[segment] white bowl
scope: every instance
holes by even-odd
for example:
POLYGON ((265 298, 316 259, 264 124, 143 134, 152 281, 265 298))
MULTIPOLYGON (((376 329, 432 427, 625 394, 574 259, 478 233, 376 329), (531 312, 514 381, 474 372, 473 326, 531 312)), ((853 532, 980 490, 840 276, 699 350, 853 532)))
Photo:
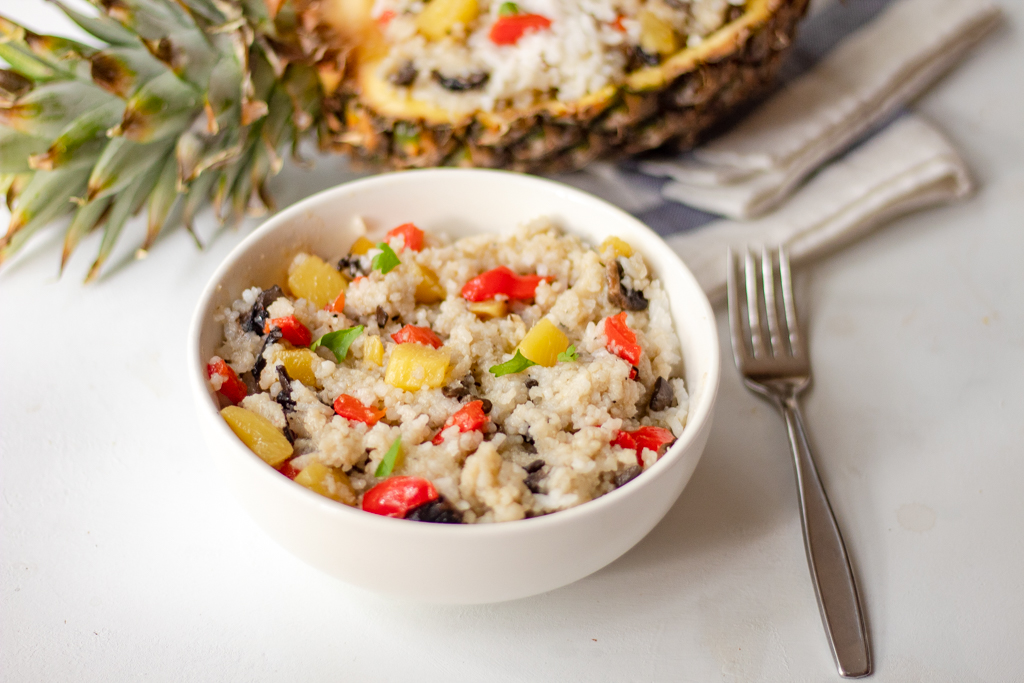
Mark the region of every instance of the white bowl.
POLYGON ((626 213, 600 199, 552 181, 502 171, 439 169, 387 174, 347 183, 308 198, 274 216, 242 242, 216 271, 198 302, 189 336, 189 369, 200 425, 214 459, 248 513, 275 540, 308 563, 353 585, 402 598, 441 603, 479 603, 503 601, 533 595, 569 584, 611 563, 643 538, 667 512, 689 480, 709 436, 718 387, 720 363, 717 333, 711 306, 689 270, 655 233, 626 213), (205 378, 205 365, 220 342, 222 331, 213 314, 254 284, 265 288, 285 280, 286 266, 297 251, 306 250, 332 260, 346 253, 357 236, 352 227, 354 216, 364 217, 371 228, 385 229, 411 221, 427 231, 444 231, 456 238, 485 231, 505 232, 537 216, 549 216, 565 229, 596 245, 612 234, 626 239, 641 252, 669 294, 671 310, 681 343, 690 402, 688 422, 683 433, 657 463, 631 483, 583 505, 541 517, 495 524, 455 525, 416 523, 366 513, 326 499, 288 480, 269 467, 237 439, 218 413, 218 400, 205 378))

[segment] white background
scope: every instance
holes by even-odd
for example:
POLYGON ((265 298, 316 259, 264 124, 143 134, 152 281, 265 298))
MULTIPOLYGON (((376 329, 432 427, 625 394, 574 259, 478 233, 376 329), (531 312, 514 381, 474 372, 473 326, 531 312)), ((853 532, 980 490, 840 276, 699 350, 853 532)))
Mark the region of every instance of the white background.
MULTIPOLYGON (((474 607, 429 607, 393 603, 356 591, 307 567, 264 537, 226 493, 198 435, 185 377, 185 333, 194 302, 213 269, 252 225, 217 235, 210 215, 204 215, 199 230, 210 246, 200 253, 181 229, 166 235, 145 262, 118 266, 142 238, 143 220, 130 224, 123 247, 99 284, 81 285, 99 237, 86 239, 61 279, 57 277, 61 232, 52 229, 0 272, 0 677, 11 681, 264 680, 321 681, 835 681, 804 558, 788 445, 780 418, 743 388, 727 357, 713 437, 690 484, 663 522, 630 553, 597 574, 558 591, 513 603, 474 607)), ((1024 49, 1020 36, 1024 5, 1006 2, 1006 24, 926 96, 917 108, 951 136, 975 174, 981 188, 969 202, 908 216, 798 275, 817 383, 804 405, 820 468, 860 577, 874 645, 877 681, 1018 681, 1024 668, 1024 344, 1024 49)), ((347 178, 341 161, 320 159, 314 172, 289 167, 274 183, 282 205, 347 178)), ((52 5, 5 0, 3 11, 43 32, 73 32, 52 5)))

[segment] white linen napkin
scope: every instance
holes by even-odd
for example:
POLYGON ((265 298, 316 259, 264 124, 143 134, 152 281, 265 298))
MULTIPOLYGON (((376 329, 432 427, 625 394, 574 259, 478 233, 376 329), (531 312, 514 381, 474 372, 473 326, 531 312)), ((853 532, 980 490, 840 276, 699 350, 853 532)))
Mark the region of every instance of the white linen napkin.
POLYGON ((804 261, 850 241, 891 218, 925 206, 939 204, 966 196, 972 187, 966 166, 944 136, 917 115, 908 115, 899 119, 872 139, 825 168, 775 212, 760 219, 748 221, 720 220, 691 231, 668 237, 667 242, 686 262, 713 303, 720 303, 725 293, 727 247, 764 246, 772 249, 785 244, 794 263, 804 261))
POLYGON ((732 218, 753 218, 777 206, 805 177, 916 96, 956 62, 997 23, 1001 12, 987 0, 898 0, 873 21, 844 40, 812 70, 787 85, 731 131, 677 160, 642 163, 640 169, 645 173, 673 178, 661 188, 665 198, 732 218))

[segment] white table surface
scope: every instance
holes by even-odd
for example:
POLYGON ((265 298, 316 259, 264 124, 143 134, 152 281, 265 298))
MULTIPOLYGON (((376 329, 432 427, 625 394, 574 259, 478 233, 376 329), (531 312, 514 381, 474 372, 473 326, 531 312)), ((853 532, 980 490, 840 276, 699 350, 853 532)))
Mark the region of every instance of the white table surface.
MULTIPOLYGON (((713 436, 689 486, 661 524, 625 557, 574 585, 534 598, 484 607, 430 607, 393 603, 359 591, 307 567, 264 536, 225 492, 198 433, 185 378, 185 333, 194 302, 215 267, 251 227, 221 235, 200 253, 181 229, 166 236, 145 262, 114 269, 93 287, 80 285, 99 239, 87 238, 61 280, 55 276, 61 235, 52 230, 0 273, 0 678, 11 681, 728 681, 836 681, 804 559, 788 445, 780 418, 745 390, 727 359, 713 436)), ((799 275, 817 383, 804 402, 818 461, 859 575, 873 639, 877 682, 1010 681, 1024 677, 1024 284, 1024 43, 1020 37, 1024 3, 1007 3, 1006 25, 924 98, 919 109, 950 134, 975 172, 981 189, 967 202, 906 217, 799 275)), ((343 163, 327 159, 313 173, 289 168, 276 182, 283 204, 344 179, 343 163)), ((51 5, 29 0, 3 10, 43 31, 71 31, 51 5)), ((143 224, 136 221, 125 236, 136 244, 143 224)), ((200 225, 206 237, 214 231, 208 215, 200 225)))

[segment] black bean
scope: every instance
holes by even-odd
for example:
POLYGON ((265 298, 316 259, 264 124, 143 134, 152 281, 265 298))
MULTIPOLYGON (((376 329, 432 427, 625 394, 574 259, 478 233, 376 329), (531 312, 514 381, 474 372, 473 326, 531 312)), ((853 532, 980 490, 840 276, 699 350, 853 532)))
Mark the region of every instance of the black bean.
POLYGON ((384 328, 388 321, 389 317, 386 311, 381 306, 377 306, 375 313, 375 318, 377 325, 380 329, 384 328))
POLYGON ((291 379, 288 374, 286 368, 281 364, 276 367, 281 388, 275 400, 282 408, 286 414, 295 410, 296 404, 291 394, 291 379))
POLYGON ((363 265, 363 259, 357 255, 350 255, 340 259, 337 266, 340 271, 350 279, 354 279, 358 277, 368 275, 367 271, 363 265))
POLYGON ((444 88, 454 92, 458 92, 478 89, 484 86, 489 79, 489 73, 479 72, 457 77, 451 77, 445 76, 435 69, 432 73, 432 78, 444 88))
POLYGON ((265 324, 268 317, 267 308, 277 299, 284 295, 279 285, 275 285, 270 288, 262 291, 258 296, 245 320, 242 325, 243 329, 249 332, 254 332, 262 336, 265 324))
POLYGON ((487 399, 481 399, 482 405, 482 410, 485 414, 489 414, 493 407, 492 402, 487 399))
POLYGON ((621 282, 624 272, 621 264, 616 260, 609 263, 606 270, 608 283, 608 301, 624 310, 633 311, 647 310, 649 303, 642 292, 628 288, 621 282))
POLYGON ((535 387, 539 386, 539 382, 536 380, 531 378, 526 380, 525 385, 526 389, 529 390, 535 387))
POLYGON ((532 474, 538 471, 545 465, 545 461, 541 459, 537 459, 532 462, 525 467, 527 473, 532 474))
POLYGON ((642 468, 637 465, 633 465, 616 475, 615 479, 616 487, 621 487, 635 478, 643 472, 642 468))
POLYGON ((534 494, 542 493, 542 489, 540 485, 541 482, 546 476, 542 469, 539 469, 528 474, 524 479, 525 486, 534 494))
POLYGON ((662 411, 677 404, 676 401, 673 388, 670 382, 666 379, 662 377, 658 377, 655 383, 649 404, 649 410, 655 412, 662 411))
POLYGON ((469 389, 468 389, 461 383, 446 386, 442 389, 442 393, 445 397, 457 399, 460 399, 470 394, 469 389))
POLYGON ((524 442, 525 443, 531 445, 532 447, 535 443, 534 439, 528 433, 521 436, 524 442))
POLYGON ((456 509, 442 496, 437 499, 429 502, 412 509, 406 515, 404 519, 423 522, 449 524, 458 524, 462 522, 462 513, 456 509))
POLYGON ((266 365, 266 360, 263 355, 267 348, 281 339, 283 335, 279 327, 273 327, 265 338, 262 346, 256 357, 255 363, 252 372, 258 384, 262 372, 266 365))
POLYGON ((401 87, 407 86, 413 83, 418 75, 418 71, 411 60, 404 62, 402 66, 390 75, 388 80, 394 85, 401 87))

